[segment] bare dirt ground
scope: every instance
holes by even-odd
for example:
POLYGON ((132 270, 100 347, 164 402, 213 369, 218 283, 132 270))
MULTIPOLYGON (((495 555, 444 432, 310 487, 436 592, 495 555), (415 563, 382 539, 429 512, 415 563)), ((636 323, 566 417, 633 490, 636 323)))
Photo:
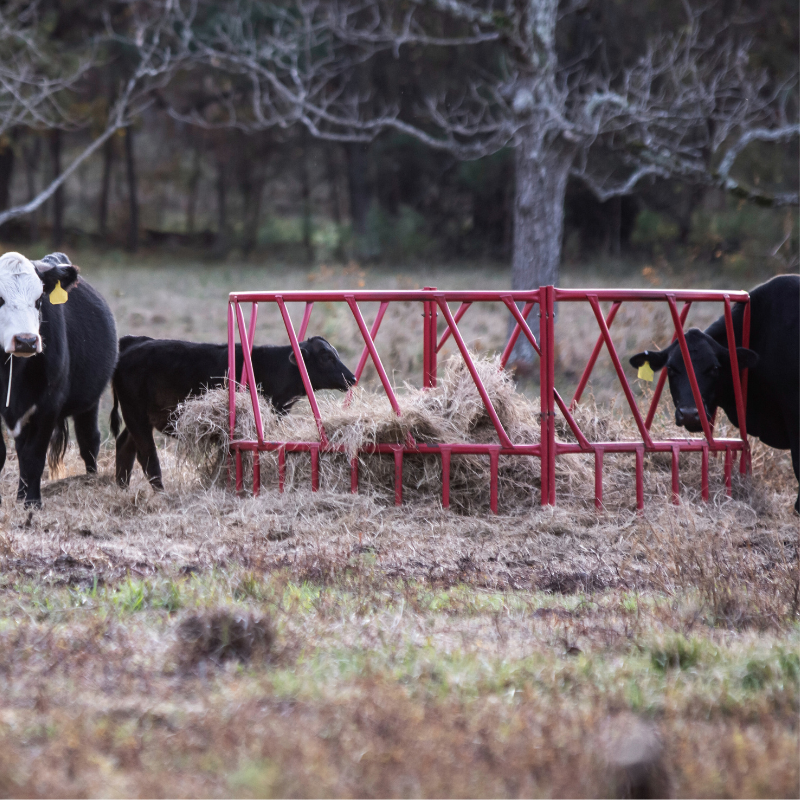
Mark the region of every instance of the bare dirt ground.
MULTIPOLYGON (((407 505, 395 509, 379 484, 354 497, 325 484, 318 494, 308 491, 300 468, 292 491, 279 495, 269 474, 261 497, 236 498, 222 486, 211 486, 165 442, 162 451, 166 491, 156 496, 137 472, 128 492, 113 486, 113 452, 106 442, 98 478, 86 478, 74 448, 68 452, 65 477, 45 483, 43 510, 30 512, 14 502, 17 465, 12 453, 0 481, 0 796, 798 796, 800 665, 798 521, 791 508, 797 488, 787 454, 754 446, 754 479, 736 482, 732 499, 725 495, 719 462, 711 462, 712 501, 704 505, 697 496, 697 464, 682 461, 683 503, 669 504, 669 464, 648 461, 646 514, 635 514, 630 464, 608 458, 604 512, 592 508, 592 465, 580 459, 559 466, 559 506, 539 508, 535 472, 529 502, 516 499, 493 517, 479 496, 469 514, 442 510, 436 487, 408 487, 407 505)), ((114 305, 121 331, 223 340, 226 284, 246 289, 263 279, 250 267, 223 277, 185 266, 173 271, 84 268, 114 305)), ((400 312, 385 333, 399 380, 418 373, 421 355, 400 312)), ((572 383, 595 334, 577 323, 559 380, 572 383)), ((618 317, 620 342, 626 350, 665 335, 643 330, 647 316, 618 317)), ((475 317, 470 346, 483 336, 487 351, 501 343, 505 321, 499 316, 475 317)), ((606 399, 612 383, 602 366, 586 421, 617 414, 606 399)), ((350 267, 310 281, 313 285, 398 280, 350 267)), ((316 319, 341 352, 352 338, 332 310, 316 319)), ((507 279, 477 268, 462 279, 486 287, 507 279)), ((287 282, 309 286, 307 272, 287 282)))

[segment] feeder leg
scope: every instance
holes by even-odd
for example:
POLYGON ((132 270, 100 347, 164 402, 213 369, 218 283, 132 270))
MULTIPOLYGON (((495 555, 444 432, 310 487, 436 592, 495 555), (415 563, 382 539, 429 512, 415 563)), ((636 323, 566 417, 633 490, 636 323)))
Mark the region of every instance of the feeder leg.
POLYGON ((442 505, 446 510, 450 505, 450 477, 451 451, 447 448, 441 448, 442 468, 442 505))

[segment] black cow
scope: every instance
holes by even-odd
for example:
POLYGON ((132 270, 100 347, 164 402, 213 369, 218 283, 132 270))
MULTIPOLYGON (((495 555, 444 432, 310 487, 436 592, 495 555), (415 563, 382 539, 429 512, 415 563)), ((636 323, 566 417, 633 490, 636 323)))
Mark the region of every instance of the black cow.
MULTIPOLYGON (((172 417, 178 405, 188 397, 222 385, 228 370, 228 346, 172 340, 159 340, 141 336, 124 336, 119 341, 120 356, 112 381, 114 405, 111 415, 111 428, 116 438, 116 478, 119 485, 128 486, 135 459, 139 461, 152 486, 157 489, 164 488, 152 428, 173 435, 172 417), (126 427, 120 435, 119 405, 126 427)), ((252 360, 255 381, 262 395, 268 398, 278 414, 286 414, 294 403, 306 394, 291 345, 283 346, 257 346, 253 348, 252 360)), ((313 388, 346 390, 355 383, 355 377, 341 361, 336 350, 322 337, 316 336, 302 342, 300 346, 313 388)), ((241 345, 236 346, 236 374, 241 378, 243 361, 241 345)))
MULTIPOLYGON (((732 312, 739 369, 749 369, 746 416, 746 431, 773 448, 790 450, 795 474, 800 481, 800 275, 782 275, 772 279, 750 291, 751 325, 749 349, 741 348, 744 304, 735 304, 732 312)), ((704 405, 703 411, 709 419, 720 406, 734 425, 739 426, 724 315, 705 330, 691 329, 686 332, 687 344, 704 405)), ((701 419, 695 402, 679 345, 677 340, 664 350, 639 352, 629 360, 637 368, 647 361, 654 371, 667 366, 671 394, 676 407, 675 423, 694 433, 702 430, 701 419)), ((800 512, 800 493, 795 508, 800 512)))
MULTIPOLYGON (((100 397, 112 375, 117 358, 117 336, 113 315, 103 298, 83 279, 78 278, 78 270, 63 253, 54 253, 34 263, 18 253, 7 253, 0 258, 0 341, 8 357, 0 366, 0 412, 14 440, 20 472, 17 496, 28 506, 41 506, 40 481, 50 446, 49 463, 52 472, 57 469, 66 450, 68 439, 67 417, 72 416, 80 452, 88 473, 96 473, 99 447, 98 408, 100 397)), ((5 463, 6 445, 0 436, 0 470, 5 463)))

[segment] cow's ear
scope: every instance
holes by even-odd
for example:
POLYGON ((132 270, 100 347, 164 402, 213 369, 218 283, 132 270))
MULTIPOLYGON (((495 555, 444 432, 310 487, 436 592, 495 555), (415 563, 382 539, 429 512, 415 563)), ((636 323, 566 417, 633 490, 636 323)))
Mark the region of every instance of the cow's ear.
POLYGON ((737 360, 739 369, 750 369, 755 367, 759 361, 759 355, 754 351, 741 347, 737 347, 736 351, 737 353, 737 360))
POLYGON ((77 284, 79 272, 79 267, 72 265, 67 266, 56 266, 48 269, 36 268, 36 272, 43 284, 45 293, 49 294, 55 289, 58 282, 61 284, 61 288, 68 291, 77 284))
MULTIPOLYGON (((304 341, 299 343, 300 348, 304 355, 304 356, 308 354, 309 346, 308 341, 304 341)), ((289 363, 297 367, 297 360, 295 356, 294 350, 292 349, 289 354, 289 363)))
POLYGON ((660 351, 650 351, 646 350, 631 357, 629 363, 634 367, 639 369, 646 361, 653 371, 658 371, 666 365, 669 355, 670 347, 660 351))

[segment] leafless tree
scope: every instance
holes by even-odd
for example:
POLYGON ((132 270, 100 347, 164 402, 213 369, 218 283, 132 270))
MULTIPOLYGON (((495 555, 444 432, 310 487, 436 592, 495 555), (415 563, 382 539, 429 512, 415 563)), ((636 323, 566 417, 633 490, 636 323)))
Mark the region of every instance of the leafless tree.
MULTIPOLYGON (((187 33, 193 24, 196 7, 194 0, 130 0, 123 30, 118 30, 109 15, 105 16, 106 29, 104 35, 90 45, 90 53, 73 54, 66 60, 79 62, 65 78, 50 78, 48 74, 59 69, 59 62, 19 25, 12 13, 0 13, 2 47, 18 49, 22 56, 19 60, 2 59, 0 70, 0 126, 24 124, 42 128, 79 129, 97 121, 77 115, 70 109, 69 94, 80 90, 82 80, 89 71, 105 68, 102 44, 113 44, 125 48, 130 66, 122 77, 113 102, 109 105, 101 131, 80 152, 62 172, 28 202, 0 212, 0 223, 33 212, 54 195, 72 173, 119 130, 126 127, 149 106, 157 101, 157 92, 165 87, 179 71, 189 69, 194 61, 187 33)), ((20 2, 16 6, 32 15, 36 10, 35 4, 20 2)))
POLYGON ((708 30, 701 14, 685 3, 685 23, 680 30, 649 41, 635 60, 615 68, 603 68, 585 52, 567 61, 556 47, 556 27, 587 4, 581 0, 415 0, 403 4, 382 0, 307 0, 271 5, 268 18, 255 12, 252 0, 232 0, 195 46, 206 60, 240 82, 230 83, 214 119, 180 111, 177 116, 207 125, 233 125, 248 129, 300 123, 317 137, 350 141, 368 140, 384 129, 400 131, 464 159, 481 157, 508 145, 515 149, 516 194, 514 208, 513 287, 523 289, 557 281, 561 254, 564 200, 569 175, 580 177, 601 200, 631 192, 639 181, 651 175, 723 188, 745 198, 774 205, 797 204, 797 192, 769 192, 736 178, 735 161, 748 145, 758 142, 784 143, 798 136, 796 75, 779 80, 749 66, 749 42, 729 25, 708 30), (489 46, 501 53, 491 70, 477 60, 458 83, 431 80, 411 111, 380 96, 356 76, 363 67, 382 53, 399 57, 403 48, 476 48, 489 46))
POLYGON ((85 74, 91 65, 91 58, 85 54, 79 58, 63 59, 61 53, 55 53, 45 48, 39 33, 39 0, 10 0, 0 7, 0 135, 18 125, 32 125, 46 128, 65 123, 69 118, 69 113, 62 103, 64 91, 75 85, 85 74))

